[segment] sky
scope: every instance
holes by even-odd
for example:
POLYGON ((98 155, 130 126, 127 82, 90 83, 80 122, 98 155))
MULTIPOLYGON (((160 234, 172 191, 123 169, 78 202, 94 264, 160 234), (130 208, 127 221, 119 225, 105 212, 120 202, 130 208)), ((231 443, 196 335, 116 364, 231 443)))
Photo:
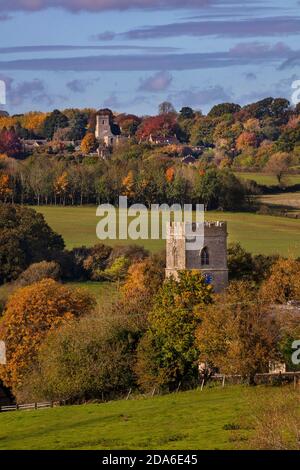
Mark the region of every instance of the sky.
POLYGON ((161 101, 171 101, 178 111, 182 106, 190 106, 205 113, 215 104, 223 102, 249 103, 269 96, 291 98, 293 81, 300 79, 300 0, 68 0, 0 0, 0 79, 6 83, 6 104, 0 107, 13 115, 33 110, 44 111, 74 107, 110 108, 116 112, 126 112, 142 115, 155 114, 161 101))

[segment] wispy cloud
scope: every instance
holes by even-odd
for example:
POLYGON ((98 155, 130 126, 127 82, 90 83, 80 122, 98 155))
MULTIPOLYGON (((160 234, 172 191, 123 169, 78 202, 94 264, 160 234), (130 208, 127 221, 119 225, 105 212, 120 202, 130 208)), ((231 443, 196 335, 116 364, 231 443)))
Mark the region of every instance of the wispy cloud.
POLYGON ((228 51, 200 53, 172 54, 163 54, 105 55, 59 58, 41 58, 19 59, 7 61, 0 61, 0 70, 5 71, 11 70, 52 71, 71 71, 75 72, 92 71, 151 71, 156 72, 160 71, 183 70, 194 70, 199 69, 222 68, 245 65, 256 65, 286 61, 300 56, 300 51, 295 51, 291 49, 283 43, 278 43, 274 45, 270 45, 257 42, 252 43, 239 43, 228 51))
POLYGON ((80 79, 75 79, 67 83, 66 86, 69 90, 75 93, 85 93, 88 88, 100 80, 99 78, 95 78, 95 79, 86 80, 80 79))
POLYGON ((12 19, 12 17, 6 14, 1 14, 0 17, 0 22, 3 21, 7 21, 12 19))
POLYGON ((102 50, 119 51, 134 50, 138 51, 161 52, 170 52, 175 51, 180 49, 174 47, 156 46, 149 46, 129 45, 122 44, 118 45, 34 45, 22 46, 4 47, 0 47, 0 54, 30 53, 49 52, 71 51, 82 50, 102 50))
POLYGON ((200 37, 210 36, 221 37, 259 37, 257 36, 267 37, 298 34, 300 33, 300 17, 284 16, 276 17, 253 18, 234 20, 226 20, 218 21, 214 20, 206 21, 189 21, 150 26, 129 30, 127 32, 118 34, 111 32, 102 37, 103 40, 108 40, 116 38, 124 38, 128 40, 141 40, 185 36, 200 37))
POLYGON ((168 72, 164 71, 162 71, 144 79, 140 79, 140 82, 139 91, 150 92, 161 92, 167 90, 171 84, 173 79, 172 75, 168 72))
MULTIPOLYGON (((180 9, 187 8, 191 8, 198 9, 215 3, 219 3, 221 0, 185 0, 185 3, 180 0, 1 0, 0 11, 27 11, 31 12, 43 10, 50 8, 61 8, 72 12, 85 11, 91 11, 89 12, 116 10, 143 9, 153 9, 160 8, 169 9, 176 8, 180 9)), ((222 3, 226 3, 226 0, 222 0, 222 3)))

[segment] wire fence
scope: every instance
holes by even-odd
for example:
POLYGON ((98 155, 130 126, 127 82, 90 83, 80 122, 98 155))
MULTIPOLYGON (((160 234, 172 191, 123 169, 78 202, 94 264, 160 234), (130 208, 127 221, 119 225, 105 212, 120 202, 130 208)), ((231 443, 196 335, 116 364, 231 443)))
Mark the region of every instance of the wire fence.
MULTIPOLYGON (((181 391, 199 390, 201 393, 205 387, 215 384, 224 387, 230 385, 240 385, 245 383, 244 378, 240 375, 230 375, 216 374, 211 376, 208 381, 204 380, 200 380, 197 384, 190 385, 184 384, 180 382, 175 389, 171 392, 167 390, 163 390, 156 386, 149 392, 144 394, 138 393, 131 388, 124 394, 119 394, 113 397, 111 395, 106 399, 103 395, 101 400, 96 400, 76 402, 71 403, 65 400, 61 401, 54 401, 19 404, 9 404, 0 406, 0 412, 40 410, 64 406, 72 404, 105 403, 109 401, 120 400, 135 400, 149 398, 159 395, 164 395, 172 393, 177 393, 181 391)), ((294 389, 300 388, 300 371, 299 372, 265 373, 255 374, 255 384, 260 385, 276 385, 293 384, 294 389)))

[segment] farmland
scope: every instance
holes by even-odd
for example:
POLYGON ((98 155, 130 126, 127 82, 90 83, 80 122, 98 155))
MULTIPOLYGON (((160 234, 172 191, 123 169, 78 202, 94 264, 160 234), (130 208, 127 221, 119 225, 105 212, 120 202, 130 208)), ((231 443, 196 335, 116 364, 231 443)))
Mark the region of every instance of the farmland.
MULTIPOLYGON (((206 220, 224 220, 228 221, 229 242, 240 242, 244 248, 254 253, 269 254, 277 253, 285 256, 289 254, 296 257, 300 256, 300 220, 295 220, 284 217, 247 213, 225 212, 206 212, 206 220)), ((99 220, 96 216, 96 207, 89 206, 79 207, 42 206, 34 208, 44 214, 46 220, 53 229, 62 235, 68 248, 85 245, 90 246, 100 241, 96 238, 96 226, 99 220)), ((108 240, 104 242, 112 245, 124 243, 136 243, 144 246, 152 252, 157 252, 164 249, 164 240, 152 240, 138 240, 134 242, 126 240, 108 240)))

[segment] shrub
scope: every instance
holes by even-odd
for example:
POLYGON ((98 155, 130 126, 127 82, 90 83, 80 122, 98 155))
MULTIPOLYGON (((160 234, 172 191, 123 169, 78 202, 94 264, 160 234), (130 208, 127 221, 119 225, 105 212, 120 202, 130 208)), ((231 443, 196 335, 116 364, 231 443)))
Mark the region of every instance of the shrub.
POLYGON ((15 393, 23 381, 25 372, 34 364, 39 349, 48 332, 59 327, 64 323, 91 311, 94 304, 93 299, 83 291, 73 290, 50 279, 46 279, 39 282, 17 290, 9 299, 0 324, 0 339, 6 342, 7 364, 0 367, 0 377, 6 386, 11 387, 15 393))
POLYGON ((94 399, 113 398, 127 391, 134 383, 134 377, 132 372, 133 360, 133 348, 134 342, 128 328, 126 318, 116 315, 110 316, 106 313, 102 315, 90 315, 66 325, 58 330, 51 332, 40 350, 38 358, 38 367, 27 375, 27 380, 19 394, 21 401, 42 399, 61 400, 68 400, 72 401, 94 399))
POLYGON ((42 261, 43 262, 31 264, 17 279, 16 284, 19 287, 23 287, 40 281, 44 279, 52 279, 58 281, 60 277, 60 268, 59 264, 53 261, 50 262, 42 261))

